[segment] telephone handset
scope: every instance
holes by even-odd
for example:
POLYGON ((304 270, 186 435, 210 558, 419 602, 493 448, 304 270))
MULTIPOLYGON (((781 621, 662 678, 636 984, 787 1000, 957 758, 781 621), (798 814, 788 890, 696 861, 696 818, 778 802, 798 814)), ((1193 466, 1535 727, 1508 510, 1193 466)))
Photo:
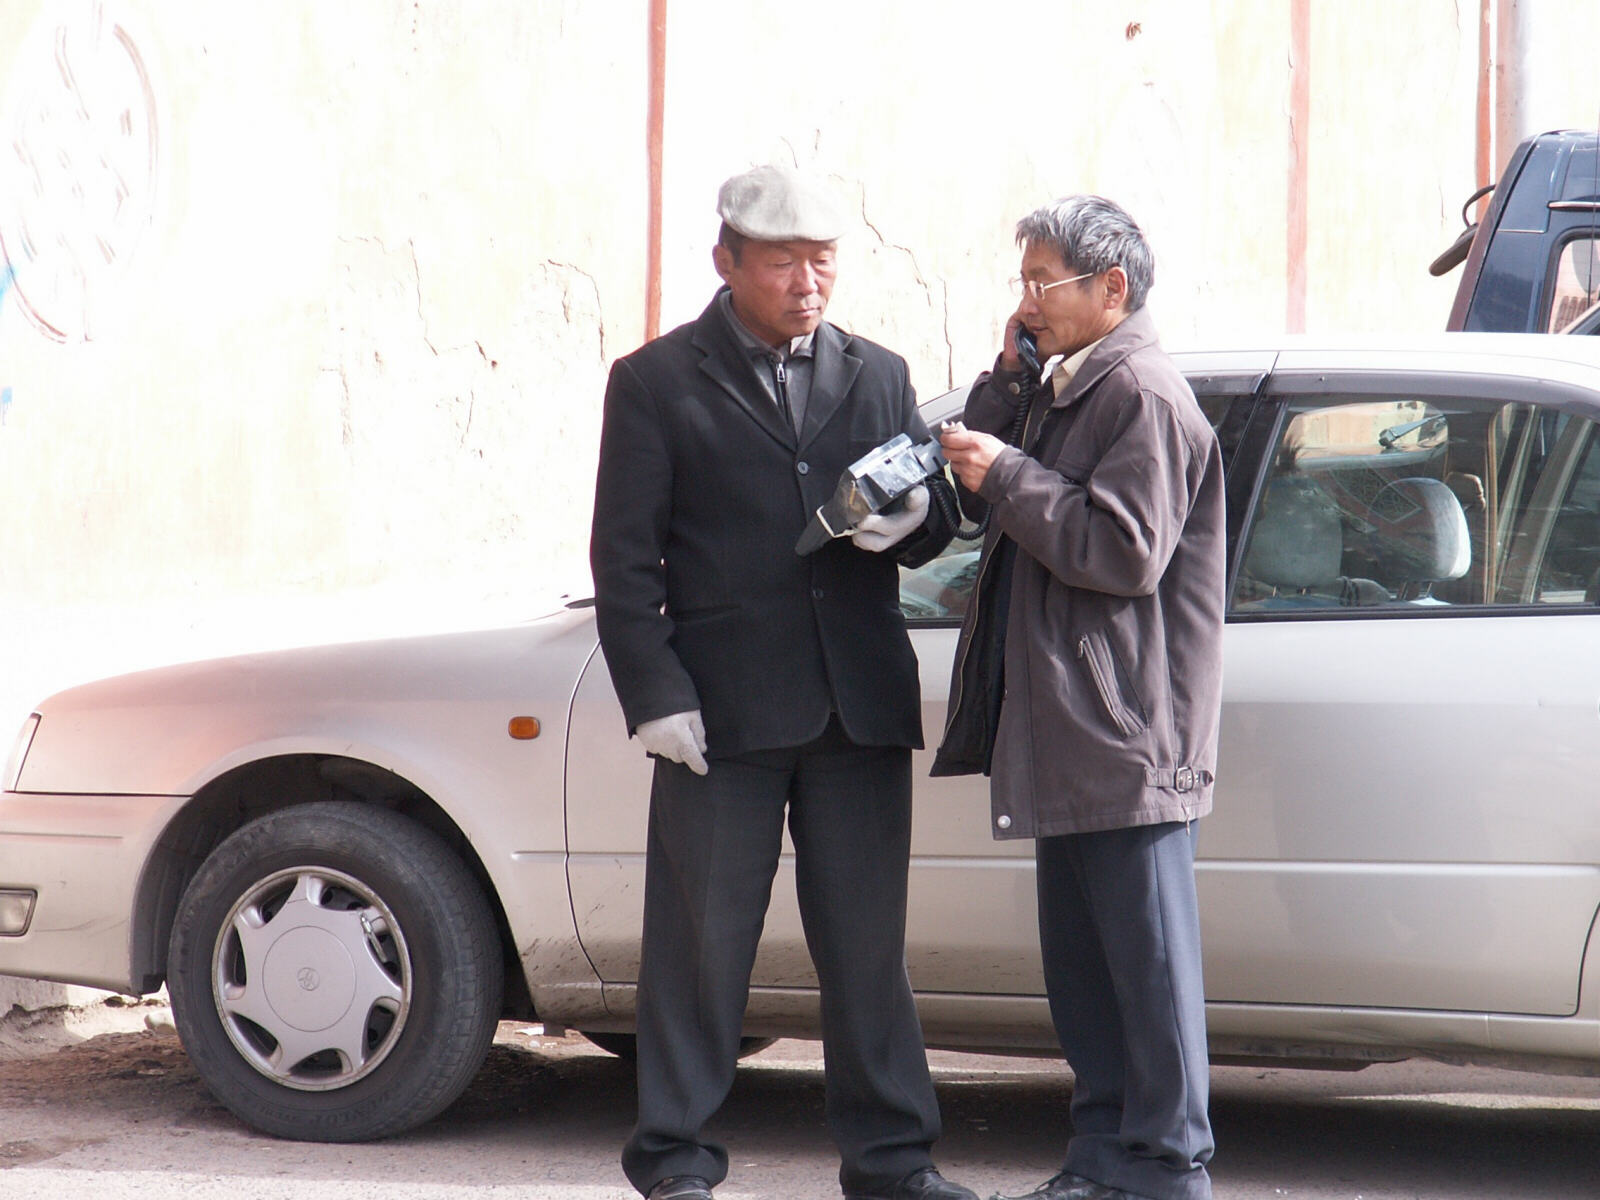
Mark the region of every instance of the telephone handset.
POLYGON ((1024 326, 1019 326, 1015 335, 1017 350, 1025 372, 1033 385, 1037 385, 1042 371, 1042 365, 1038 357, 1037 339, 1033 333, 1024 326))
MULTIPOLYGON (((1004 435, 1004 441, 1010 446, 1020 446, 1028 416, 1039 385, 1043 367, 1038 357, 1037 338, 1026 326, 1018 325, 1014 337, 1017 352, 1022 368, 1022 377, 1017 386, 1020 399, 1014 418, 1004 435)), ((985 536, 993 510, 986 510, 980 520, 969 525, 960 509, 959 493, 955 493, 956 514, 959 518, 957 536, 966 540, 980 539, 985 536)), ((946 422, 964 429, 964 425, 959 422, 946 422)))
POLYGON ((1005 438, 1008 444, 1020 446, 1033 400, 1038 390, 1042 373, 1042 365, 1038 356, 1037 337, 1025 326, 1019 326, 1016 331, 1015 342, 1022 369, 1019 391, 1021 400, 1014 421, 1005 438))

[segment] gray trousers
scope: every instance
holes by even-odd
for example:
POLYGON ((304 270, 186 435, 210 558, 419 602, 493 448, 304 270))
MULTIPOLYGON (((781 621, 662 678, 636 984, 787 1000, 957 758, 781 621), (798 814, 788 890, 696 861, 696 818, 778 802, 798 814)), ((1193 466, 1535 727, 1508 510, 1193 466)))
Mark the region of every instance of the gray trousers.
POLYGON ((840 1183, 846 1191, 880 1191, 931 1162, 930 1147, 940 1132, 938 1110, 903 957, 911 818, 910 751, 904 748, 856 747, 832 723, 824 736, 804 747, 712 761, 704 778, 670 761, 656 762, 647 847, 644 931, 638 995, 638 1120, 621 1157, 629 1181, 642 1193, 666 1176, 698 1175, 717 1185, 727 1175, 728 1153, 704 1132, 732 1085, 753 963, 780 854, 785 815, 795 848, 797 898, 821 992, 827 1124, 841 1155, 840 1183))
POLYGON ((1053 1023, 1075 1079, 1071 1110, 1073 1132, 1063 1166, 1077 1175, 1151 1200, 1210 1200, 1211 1186, 1206 1167, 1214 1147, 1207 1111, 1209 1078, 1198 912, 1194 878, 1194 829, 1179 822, 1037 840, 1036 856, 1041 948, 1053 1023))

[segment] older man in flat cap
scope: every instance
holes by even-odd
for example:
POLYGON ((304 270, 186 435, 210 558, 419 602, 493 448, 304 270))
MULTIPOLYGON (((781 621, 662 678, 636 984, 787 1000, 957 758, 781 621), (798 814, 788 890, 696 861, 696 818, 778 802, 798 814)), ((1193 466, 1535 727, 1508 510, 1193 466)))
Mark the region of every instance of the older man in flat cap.
POLYGON ((807 556, 795 544, 846 466, 898 433, 927 439, 902 358, 824 321, 843 222, 822 185, 785 168, 760 167, 726 181, 718 198, 722 227, 712 260, 724 284, 700 316, 614 363, 606 394, 591 550, 601 642, 629 729, 655 761, 649 820, 642 957, 637 993, 638 1122, 622 1154, 628 1179, 651 1200, 706 1200, 727 1174, 727 1152, 703 1133, 732 1085, 751 973, 787 822, 794 843, 797 896, 822 996, 828 1126, 841 1152, 843 1193, 861 1200, 977 1200, 973 1192, 943 1180, 929 1156, 940 1122, 903 958, 911 815, 911 750, 922 745, 917 666, 898 605, 898 562, 918 564, 939 553, 953 532, 923 489, 807 556))

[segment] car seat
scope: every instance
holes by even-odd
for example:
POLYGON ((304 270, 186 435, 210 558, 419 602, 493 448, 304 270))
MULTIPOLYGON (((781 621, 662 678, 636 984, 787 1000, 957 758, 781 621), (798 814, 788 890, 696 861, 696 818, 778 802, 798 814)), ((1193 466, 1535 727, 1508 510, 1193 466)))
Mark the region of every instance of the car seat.
POLYGON ((1461 502, 1446 483, 1429 477, 1405 477, 1386 484, 1375 496, 1357 535, 1359 560, 1401 602, 1443 603, 1431 597, 1433 584, 1462 577, 1471 567, 1471 538, 1461 502))
POLYGON ((1337 507, 1318 484, 1303 475, 1291 474, 1273 479, 1266 488, 1254 522, 1242 572, 1246 579, 1270 589, 1270 594, 1246 602, 1250 609, 1338 605, 1338 595, 1327 591, 1320 594, 1313 589, 1332 589, 1339 578, 1342 553, 1341 521, 1337 507))

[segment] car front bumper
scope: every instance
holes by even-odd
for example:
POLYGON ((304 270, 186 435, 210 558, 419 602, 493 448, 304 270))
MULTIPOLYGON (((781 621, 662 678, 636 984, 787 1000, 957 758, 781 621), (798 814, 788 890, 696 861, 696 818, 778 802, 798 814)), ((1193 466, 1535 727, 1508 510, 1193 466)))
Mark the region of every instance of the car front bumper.
POLYGON ((82 795, 0 792, 0 892, 33 892, 35 899, 25 933, 0 937, 0 974, 78 984, 124 992, 136 991, 139 983, 131 978, 131 927, 140 879, 158 837, 188 797, 82 795))

